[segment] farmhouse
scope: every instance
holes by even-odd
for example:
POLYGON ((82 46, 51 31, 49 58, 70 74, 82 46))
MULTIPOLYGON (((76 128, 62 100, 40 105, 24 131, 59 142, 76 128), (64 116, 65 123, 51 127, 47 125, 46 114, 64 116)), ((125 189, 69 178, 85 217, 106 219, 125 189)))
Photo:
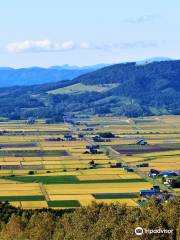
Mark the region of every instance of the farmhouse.
POLYGON ((139 168, 140 167, 149 167, 149 164, 147 163, 143 163, 142 164, 138 164, 135 166, 139 168))
POLYGON ((175 177, 179 175, 175 172, 171 171, 163 171, 161 172, 156 176, 159 177, 173 177, 174 176, 175 177))
POLYGON ((81 129, 84 131, 93 131, 95 129, 93 128, 88 127, 88 128, 81 129))
POLYGON ((149 190, 140 190, 140 196, 145 198, 149 198, 153 196, 155 196, 161 193, 159 186, 154 186, 149 190))
POLYGON ((180 188, 180 176, 176 178, 169 178, 165 181, 173 188, 180 188))
POLYGON ((64 137, 67 141, 71 141, 76 140, 72 135, 71 133, 68 133, 64 135, 64 137))
POLYGON ((91 146, 86 146, 87 149, 99 149, 99 145, 89 145, 91 146))
POLYGON ((150 169, 148 176, 154 178, 152 177, 156 177, 160 172, 158 170, 154 169, 150 169))
POLYGON ((143 146, 148 144, 147 141, 146 141, 142 139, 140 141, 139 139, 136 143, 136 145, 138 145, 143 146))
POLYGON ((99 133, 99 136, 103 138, 115 138, 116 136, 111 132, 101 132, 103 133, 99 133))
POLYGON ((115 165, 111 165, 112 168, 122 168, 122 163, 120 162, 116 163, 115 165))
POLYGON ((87 147, 85 148, 90 150, 85 152, 87 155, 88 153, 91 154, 100 154, 103 152, 99 151, 98 152, 99 146, 100 145, 92 145, 88 146, 85 146, 87 147))
POLYGON ((128 167, 124 167, 124 170, 127 172, 134 172, 134 170, 133 169, 128 167))
POLYGON ((79 132, 78 137, 79 139, 83 139, 84 138, 84 134, 80 133, 79 132))
POLYGON ((93 140, 96 142, 111 142, 111 140, 109 139, 105 139, 99 136, 95 136, 94 138, 93 136, 93 140))

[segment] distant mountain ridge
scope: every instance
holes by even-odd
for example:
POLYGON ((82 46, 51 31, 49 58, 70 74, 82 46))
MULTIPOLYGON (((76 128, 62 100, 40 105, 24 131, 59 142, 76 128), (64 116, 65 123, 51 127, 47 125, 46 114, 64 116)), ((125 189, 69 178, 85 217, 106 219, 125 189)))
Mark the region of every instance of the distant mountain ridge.
MULTIPOLYGON (((23 86, 29 86, 31 85, 57 82, 67 80, 71 80, 87 73, 89 73, 112 65, 114 64, 99 64, 87 66, 77 66, 65 64, 63 65, 52 66, 47 68, 46 68, 34 66, 35 67, 23 68, 19 68, 19 69, 8 67, 0 67, 0 87, 23 86)), ((143 65, 155 62, 168 61, 172 60, 171 59, 166 57, 157 57, 153 58, 147 59, 141 61, 137 61, 136 64, 139 65, 143 65)))
POLYGON ((53 66, 49 68, 52 69, 61 69, 72 70, 76 70, 74 69, 78 70, 82 70, 89 69, 96 70, 110 65, 112 64, 99 64, 88 66, 81 66, 71 65, 65 64, 61 66, 56 65, 58 66, 53 66))
POLYGON ((173 61, 173 59, 166 57, 155 57, 153 58, 149 58, 144 60, 138 61, 136 63, 137 65, 150 64, 148 63, 158 62, 169 61, 173 61))
POLYGON ((94 71, 102 67, 107 66, 106 64, 101 64, 97 65, 84 67, 71 66, 67 65, 59 66, 55 66, 48 68, 37 67, 25 68, 16 69, 7 67, 0 67, 0 87, 20 86, 25 85, 25 86, 30 85, 47 83, 52 82, 57 82, 63 80, 70 80, 81 75, 94 71))

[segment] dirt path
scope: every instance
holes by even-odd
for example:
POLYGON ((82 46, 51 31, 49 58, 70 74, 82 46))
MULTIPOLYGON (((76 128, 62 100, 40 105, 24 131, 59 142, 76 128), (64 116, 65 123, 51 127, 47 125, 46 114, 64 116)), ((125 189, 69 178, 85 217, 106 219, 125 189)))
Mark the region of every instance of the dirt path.
POLYGON ((43 184, 41 183, 39 183, 40 189, 42 193, 45 197, 46 201, 50 201, 49 195, 48 194, 43 184))

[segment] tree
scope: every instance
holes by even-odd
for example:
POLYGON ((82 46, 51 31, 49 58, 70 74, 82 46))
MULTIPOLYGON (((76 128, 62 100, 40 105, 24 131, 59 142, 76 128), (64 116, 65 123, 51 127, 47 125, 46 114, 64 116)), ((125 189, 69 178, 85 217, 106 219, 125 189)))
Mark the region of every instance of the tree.
POLYGON ((28 224, 24 234, 25 239, 42 240, 48 240, 52 239, 53 232, 55 224, 55 221, 53 217, 50 213, 43 212, 37 213, 37 212, 33 214, 28 224))
POLYGON ((6 224, 2 230, 2 237, 6 240, 16 240, 20 239, 21 235, 22 236, 24 228, 24 225, 21 219, 22 218, 13 214, 10 219, 8 223, 6 224))

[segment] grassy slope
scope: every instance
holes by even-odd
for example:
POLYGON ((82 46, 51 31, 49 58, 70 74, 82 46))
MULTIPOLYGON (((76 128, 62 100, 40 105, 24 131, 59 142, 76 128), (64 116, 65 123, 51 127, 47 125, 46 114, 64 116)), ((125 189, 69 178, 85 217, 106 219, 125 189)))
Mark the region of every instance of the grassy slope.
POLYGON ((113 84, 97 85, 85 85, 81 83, 78 83, 76 84, 62 88, 56 89, 48 92, 48 93, 53 94, 76 94, 86 92, 104 92, 113 88, 117 86, 119 84, 113 84))

